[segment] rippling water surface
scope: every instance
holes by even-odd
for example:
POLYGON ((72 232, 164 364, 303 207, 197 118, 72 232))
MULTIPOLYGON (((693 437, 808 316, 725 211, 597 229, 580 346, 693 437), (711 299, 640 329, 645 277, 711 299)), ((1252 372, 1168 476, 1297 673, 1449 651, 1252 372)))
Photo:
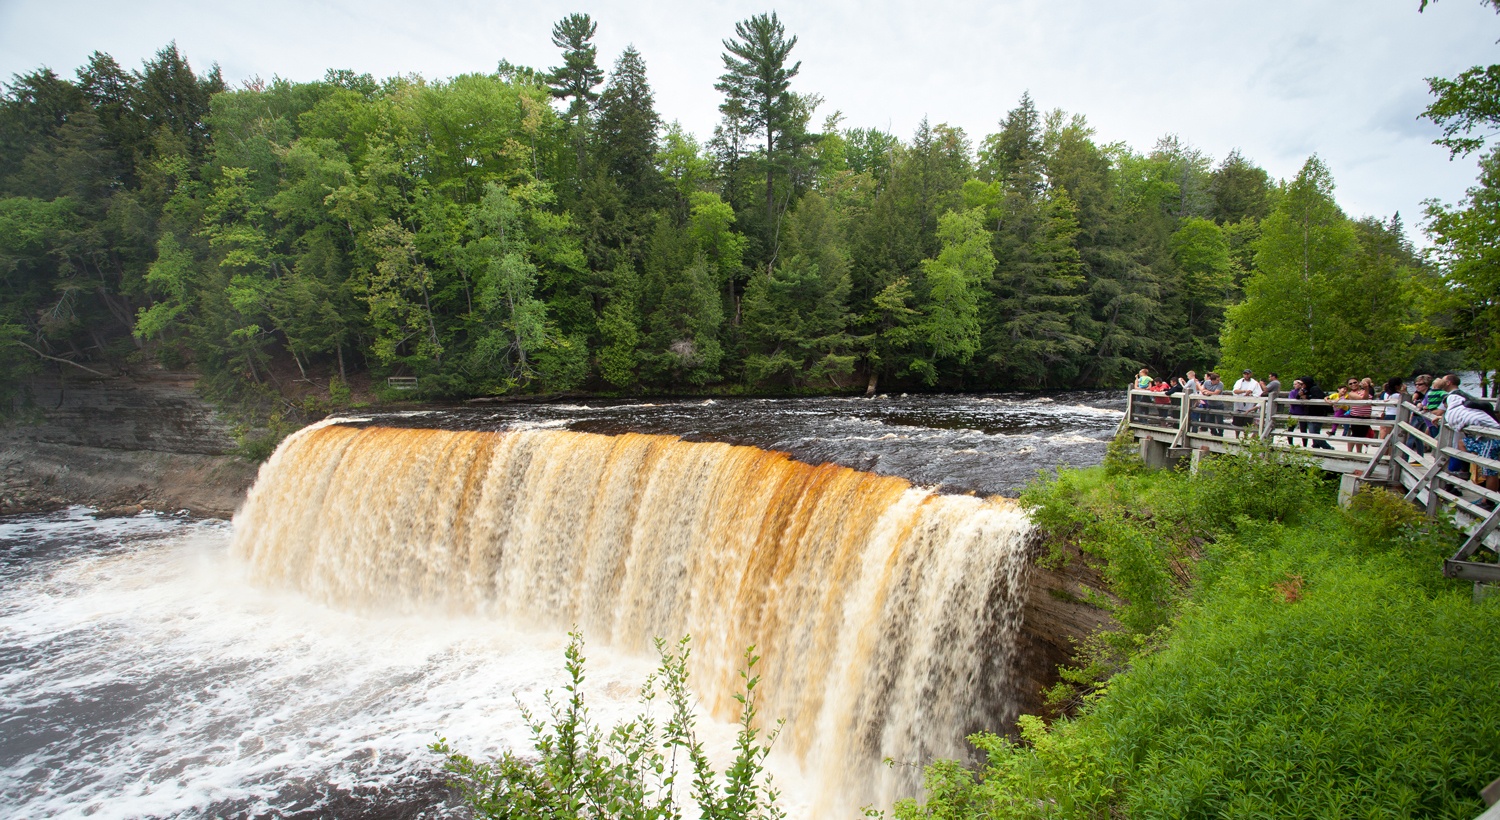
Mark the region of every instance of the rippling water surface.
POLYGON ((638 432, 677 435, 691 441, 719 441, 787 452, 797 459, 814 464, 830 462, 952 492, 1013 495, 1040 472, 1060 465, 1085 466, 1098 463, 1123 414, 1124 402, 1120 391, 1089 391, 1040 396, 1019 394, 881 396, 877 398, 737 399, 494 405, 367 416, 376 424, 464 429, 503 429, 521 426, 546 426, 600 433, 638 432))
MULTIPOLYGON (((246 568, 229 555, 230 524, 154 514, 103 520, 79 507, 59 514, 0 518, 0 817, 174 817, 178 816, 439 817, 456 815, 426 746, 441 733, 463 750, 483 753, 526 745, 517 700, 536 707, 544 690, 560 685, 563 635, 524 624, 432 613, 383 617, 328 608, 290 592, 251 584, 246 568)), ((1017 395, 511 405, 369 416, 371 423, 463 429, 562 427, 589 432, 651 432, 779 449, 809 463, 834 462, 956 492, 1013 494, 1042 468, 1096 463, 1120 416, 1118 396, 1074 393, 1036 399, 1017 395)), ((636 712, 635 691, 653 664, 590 646, 590 698, 602 725, 636 712)), ((779 771, 791 817, 799 817, 815 787, 783 762, 779 771)), ((704 722, 711 747, 724 750, 733 728, 704 722)))

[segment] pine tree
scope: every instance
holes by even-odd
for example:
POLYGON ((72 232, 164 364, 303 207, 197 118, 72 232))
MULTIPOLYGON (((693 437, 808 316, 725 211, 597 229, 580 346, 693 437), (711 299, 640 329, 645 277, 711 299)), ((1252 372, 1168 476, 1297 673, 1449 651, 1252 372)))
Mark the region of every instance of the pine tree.
POLYGON ((633 46, 627 46, 617 61, 609 82, 600 97, 594 131, 595 150, 610 179, 621 189, 626 207, 634 209, 650 208, 659 204, 662 191, 662 178, 656 166, 661 120, 654 107, 654 95, 647 80, 645 62, 633 46))
POLYGON ((563 52, 563 65, 552 68, 546 78, 554 98, 568 100, 567 117, 576 128, 582 126, 598 96, 594 90, 603 80, 603 73, 597 66, 597 48, 592 43, 597 27, 587 14, 573 13, 555 23, 552 30, 552 43, 563 52))
POLYGON ((786 61, 797 42, 797 36, 787 37, 776 13, 754 15, 736 24, 736 39, 722 41, 725 51, 722 55, 725 70, 715 88, 725 94, 725 102, 719 107, 724 116, 746 131, 759 131, 764 134, 765 184, 764 188, 765 222, 764 231, 768 247, 775 245, 775 178, 777 165, 796 142, 798 99, 790 90, 790 83, 800 70, 800 61, 788 66, 786 61))

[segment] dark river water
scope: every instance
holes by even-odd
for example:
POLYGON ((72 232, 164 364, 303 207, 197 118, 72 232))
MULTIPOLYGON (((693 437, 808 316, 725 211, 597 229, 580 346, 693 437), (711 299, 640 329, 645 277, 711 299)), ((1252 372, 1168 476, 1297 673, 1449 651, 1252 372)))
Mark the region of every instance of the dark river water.
POLYGON ((608 434, 631 432, 677 435, 688 441, 716 441, 782 451, 810 464, 833 463, 878 474, 898 476, 945 492, 1014 495, 1042 470, 1098 464, 1122 416, 1125 403, 1121 391, 1081 391, 1039 396, 1028 394, 904 395, 868 398, 741 399, 533 404, 508 404, 361 416, 381 425, 476 430, 542 427, 608 434))
MULTIPOLYGON (((438 612, 384 616, 341 611, 256 582, 229 550, 231 523, 158 514, 104 520, 76 508, 51 515, 0 517, 0 817, 460 817, 426 746, 442 734, 460 749, 483 755, 528 744, 517 703, 540 709, 543 691, 560 685, 563 636, 552 630, 438 612)), ((1073 393, 1039 397, 1008 394, 788 400, 739 399, 490 406, 363 416, 369 423, 459 429, 563 428, 597 433, 645 432, 763 447, 812 463, 832 462, 947 491, 1013 495, 1041 469, 1098 463, 1124 408, 1119 394, 1073 393)), ((653 664, 591 645, 588 690, 595 719, 604 726, 636 713, 635 692, 653 664)), ((789 817, 804 817, 818 786, 772 755, 789 817)), ((726 755, 734 728, 705 719, 703 729, 711 754, 726 755)))

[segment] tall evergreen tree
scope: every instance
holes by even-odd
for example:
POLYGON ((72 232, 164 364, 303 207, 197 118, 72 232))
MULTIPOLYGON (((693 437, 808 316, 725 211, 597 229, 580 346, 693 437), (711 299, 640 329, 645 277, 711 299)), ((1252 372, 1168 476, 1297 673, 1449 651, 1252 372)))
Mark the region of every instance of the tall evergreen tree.
POLYGON ((1316 155, 1307 161, 1266 220, 1255 250, 1256 268, 1245 284, 1245 301, 1230 308, 1221 335, 1224 361, 1230 369, 1241 366, 1308 373, 1326 382, 1350 375, 1375 375, 1401 372, 1409 362, 1410 318, 1398 307, 1402 298, 1400 263, 1383 238, 1366 228, 1366 241, 1333 200, 1333 177, 1316 155))
POLYGON ((1230 152, 1212 173, 1209 183, 1209 193, 1212 200, 1210 217, 1220 224, 1238 222, 1248 217, 1257 220, 1263 219, 1269 212, 1271 184, 1267 173, 1244 158, 1237 149, 1230 152))
POLYGON ((1001 122, 1001 131, 985 139, 980 151, 979 176, 981 180, 1001 183, 1005 188, 1029 199, 1039 194, 1043 186, 1042 122, 1028 91, 1022 95, 1016 108, 1012 109, 1001 122))
POLYGON ((595 149, 610 178, 621 190, 628 208, 648 208, 659 204, 664 180, 655 165, 662 122, 654 107, 654 96, 647 79, 645 62, 633 46, 627 46, 615 64, 614 70, 599 100, 597 117, 594 126, 595 149))
POLYGON ((790 90, 790 83, 800 70, 800 61, 787 66, 789 54, 798 41, 796 36, 787 37, 776 13, 754 15, 736 24, 736 39, 722 41, 725 51, 722 55, 725 70, 714 87, 726 95, 720 111, 736 121, 747 131, 759 131, 764 134, 764 158, 765 182, 764 195, 767 244, 774 245, 775 217, 775 176, 777 166, 794 141, 793 131, 797 125, 797 98, 790 90))
POLYGON ((149 129, 158 137, 169 135, 180 140, 194 157, 202 157, 208 150, 210 138, 207 120, 213 95, 226 89, 218 65, 214 64, 207 75, 201 78, 194 73, 186 58, 178 50, 174 42, 156 53, 155 59, 146 62, 140 75, 137 110, 144 118, 149 129))
POLYGON ((555 23, 552 30, 552 43, 563 52, 563 65, 552 68, 546 78, 554 98, 569 100, 566 116, 576 128, 582 125, 598 96, 594 89, 603 81, 604 74, 597 64, 597 47, 591 42, 598 27, 587 14, 573 13, 555 23))

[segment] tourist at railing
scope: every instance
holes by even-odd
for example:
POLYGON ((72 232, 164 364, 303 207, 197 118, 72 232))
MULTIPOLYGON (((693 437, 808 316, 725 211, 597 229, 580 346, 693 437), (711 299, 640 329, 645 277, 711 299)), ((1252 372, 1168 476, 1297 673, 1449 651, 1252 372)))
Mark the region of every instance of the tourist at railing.
MULTIPOLYGON (((1355 383, 1354 387, 1346 396, 1351 402, 1348 406, 1347 416, 1356 421, 1363 420, 1367 423, 1354 423, 1349 426, 1348 433, 1352 438, 1362 439, 1371 437, 1371 425, 1367 422, 1372 416, 1371 405, 1362 403, 1373 400, 1373 383, 1367 378, 1362 381, 1355 383)), ((1349 452, 1364 453, 1365 444, 1347 441, 1346 448, 1349 452)))
POLYGON ((1134 382, 1135 388, 1144 390, 1150 388, 1152 384, 1152 379, 1147 368, 1142 368, 1139 372, 1134 382))
POLYGON ((1434 410, 1440 418, 1448 407, 1459 405, 1474 398, 1463 391, 1460 375, 1454 373, 1450 373, 1443 377, 1443 387, 1446 392, 1441 404, 1434 410))
POLYGON ((1390 426, 1380 428, 1379 434, 1382 439, 1391 433, 1395 428, 1399 405, 1405 400, 1404 389, 1404 381, 1400 378, 1391 378, 1384 386, 1381 399, 1389 404, 1384 410, 1384 417, 1390 422, 1390 426))
POLYGON ((1332 428, 1333 434, 1341 434, 1347 437, 1352 437, 1352 426, 1347 421, 1350 415, 1351 405, 1346 402, 1351 399, 1358 386, 1358 379, 1351 378, 1333 394, 1327 397, 1327 402, 1333 406, 1333 416, 1338 420, 1332 428))
MULTIPOLYGON (((1292 403, 1288 405, 1289 412, 1293 417, 1307 415, 1307 406, 1301 403, 1307 396, 1307 381, 1301 378, 1293 379, 1293 385, 1287 396, 1292 403)), ((1294 418, 1287 429, 1307 432, 1307 423, 1294 418)), ((1301 440, 1303 446, 1308 446, 1311 440, 1304 436, 1301 440)))
POLYGON ((1408 400, 1418 407, 1423 407, 1425 402, 1426 395, 1430 388, 1433 380, 1432 376, 1428 374, 1420 374, 1413 381, 1411 393, 1408 400))
MULTIPOLYGON (((1461 390, 1461 377, 1455 373, 1450 373, 1441 378, 1441 386, 1445 394, 1432 412, 1439 425, 1445 417, 1448 411, 1453 408, 1462 407, 1470 397, 1461 390)), ((1451 472, 1457 472, 1463 469, 1462 462, 1458 459, 1450 457, 1447 469, 1451 472)))
POLYGON ((1425 393, 1423 408, 1427 413, 1435 413, 1442 405, 1448 393, 1446 377, 1440 376, 1432 380, 1429 390, 1425 393))
MULTIPOLYGON (((1311 376, 1306 376, 1294 381, 1294 398, 1304 400, 1306 404, 1292 405, 1292 414, 1296 416, 1328 416, 1332 411, 1325 400, 1326 395, 1311 376)), ((1322 434, 1323 422, 1303 420, 1298 422, 1298 430, 1316 437, 1322 434)), ((1334 449, 1327 441, 1321 438, 1310 438, 1304 437, 1302 441, 1304 446, 1310 446, 1317 449, 1334 449)))
POLYGON ((1170 410, 1171 400, 1165 396, 1173 386, 1164 380, 1156 380, 1147 389, 1151 392, 1159 394, 1152 402, 1162 407, 1158 411, 1159 418, 1166 419, 1173 415, 1170 410))
MULTIPOLYGON (((1262 384, 1254 378, 1252 370, 1248 368, 1242 371, 1242 378, 1235 383, 1232 390, 1234 395, 1243 396, 1259 397, 1263 395, 1262 384)), ((1233 407, 1234 411, 1233 423, 1236 428, 1250 427, 1254 425, 1255 415, 1259 408, 1258 404, 1253 402, 1236 402, 1233 407)))
MULTIPOLYGON (((1425 410, 1427 397, 1431 389, 1434 379, 1430 374, 1420 374, 1414 379, 1409 402, 1420 411, 1425 410)), ((1417 417, 1408 420, 1412 426, 1430 435, 1435 434, 1425 417, 1417 417)), ((1409 436, 1407 443, 1419 456, 1425 454, 1427 446, 1424 442, 1414 436, 1409 436)))
POLYGON ((1268 379, 1262 383, 1262 390, 1264 395, 1270 395, 1280 393, 1282 386, 1278 375, 1274 372, 1268 372, 1268 379))
POLYGON ((1202 388, 1202 384, 1196 377, 1195 371, 1188 370, 1185 378, 1179 377, 1177 382, 1182 392, 1188 395, 1195 395, 1201 392, 1202 388))
MULTIPOLYGON (((1456 441, 1465 452, 1488 459, 1500 459, 1500 421, 1496 417, 1493 409, 1478 401, 1466 402, 1461 396, 1458 402, 1444 406, 1442 420, 1456 433, 1456 441), (1480 428, 1493 435, 1478 435, 1476 428, 1480 428)), ((1480 465, 1478 469, 1479 475, 1470 478, 1477 478, 1491 492, 1500 492, 1500 470, 1480 465)), ((1480 503, 1486 509, 1494 509, 1494 502, 1487 499, 1480 503)), ((1454 461, 1464 464, 1462 460, 1450 458, 1450 472, 1454 461)))
MULTIPOLYGON (((1205 422, 1206 426, 1193 432, 1207 431, 1216 436, 1223 436, 1223 428, 1217 424, 1222 421, 1221 416, 1213 412, 1212 402, 1201 399, 1198 403, 1199 413, 1199 420, 1205 422)), ((1217 372, 1211 371, 1206 374, 1206 379, 1201 388, 1201 395, 1207 397, 1215 397, 1223 394, 1224 390, 1223 382, 1217 372)))

